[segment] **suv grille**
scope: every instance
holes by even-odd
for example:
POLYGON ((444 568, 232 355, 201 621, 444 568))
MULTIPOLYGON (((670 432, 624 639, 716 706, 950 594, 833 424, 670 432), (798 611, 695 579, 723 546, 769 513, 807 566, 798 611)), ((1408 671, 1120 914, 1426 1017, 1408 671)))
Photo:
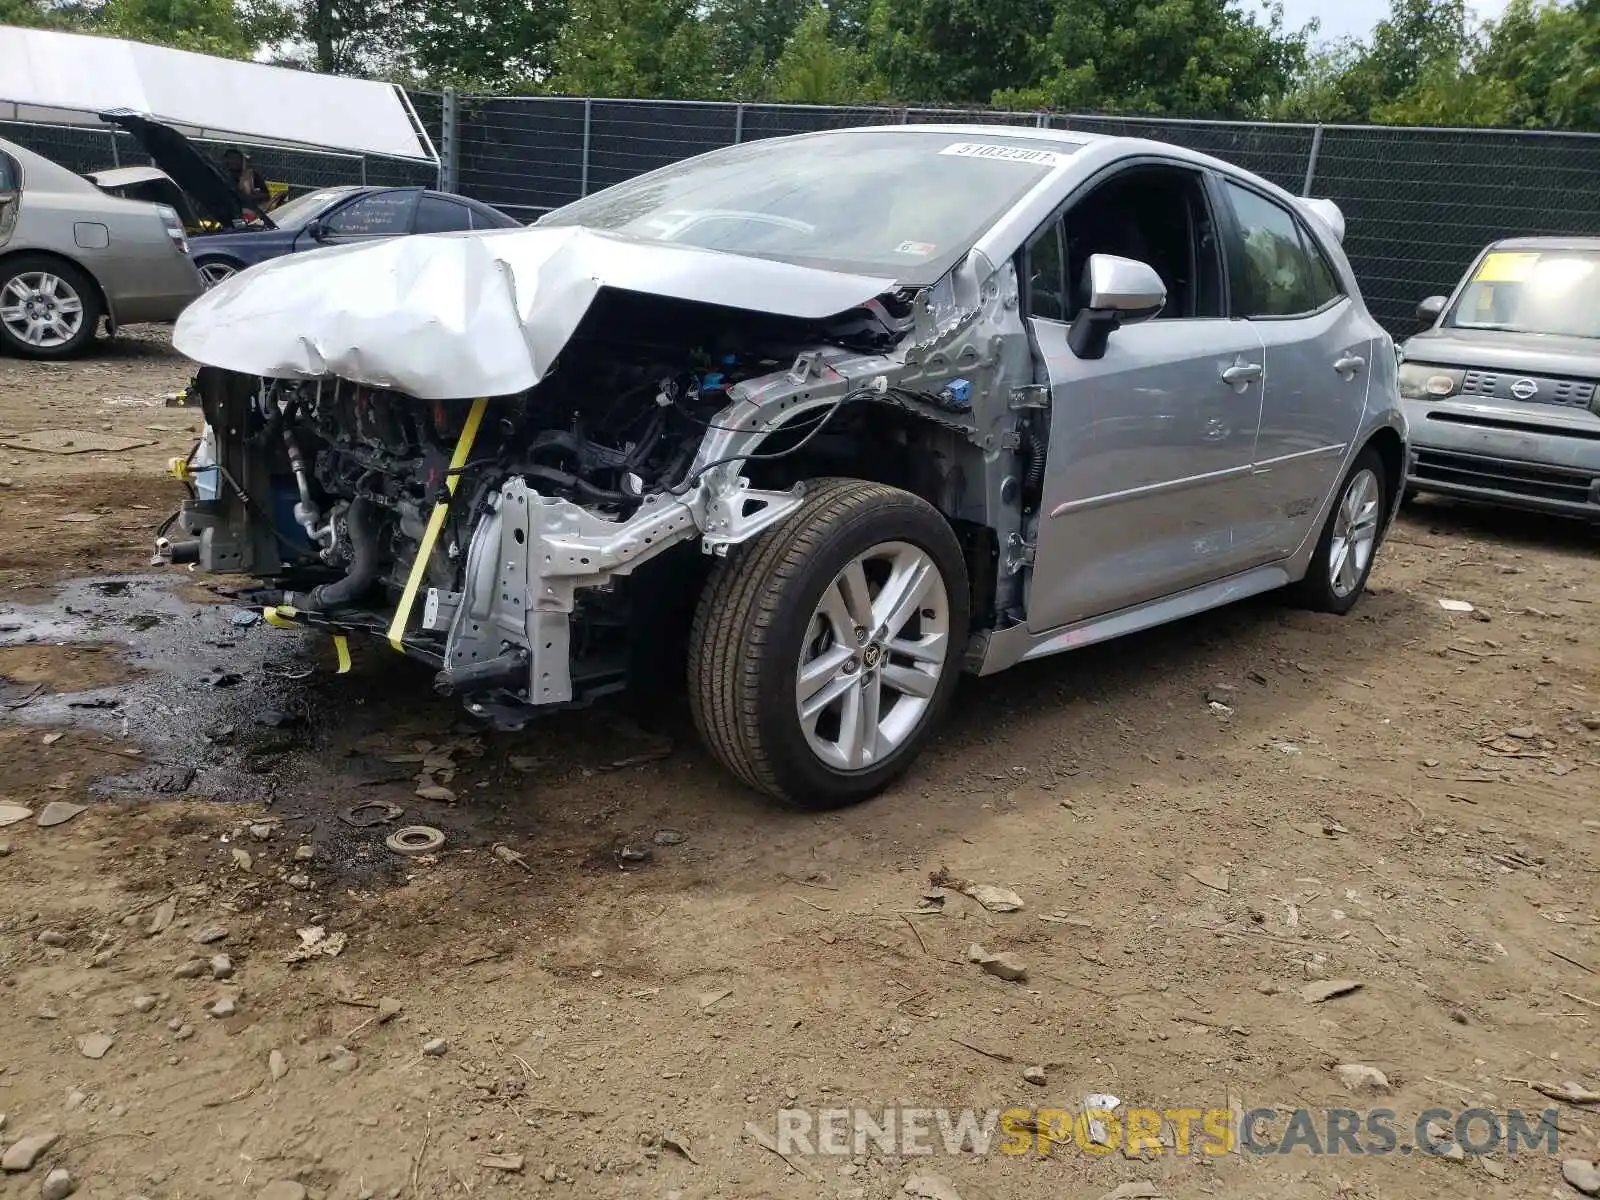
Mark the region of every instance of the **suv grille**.
POLYGON ((1519 383, 1532 383, 1537 389, 1525 402, 1548 404, 1578 408, 1589 408, 1595 399, 1596 386, 1595 382, 1525 375, 1517 373, 1470 370, 1465 373, 1460 395, 1521 401, 1512 388, 1519 383))

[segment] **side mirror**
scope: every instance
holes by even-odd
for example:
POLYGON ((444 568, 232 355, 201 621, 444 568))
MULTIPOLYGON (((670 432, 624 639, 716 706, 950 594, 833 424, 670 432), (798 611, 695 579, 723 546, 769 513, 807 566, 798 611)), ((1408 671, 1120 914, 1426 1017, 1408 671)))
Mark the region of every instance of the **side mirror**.
POLYGON ((1427 325, 1431 325, 1437 322, 1447 303, 1448 297, 1436 294, 1425 299, 1418 304, 1415 314, 1418 321, 1427 325))
POLYGON ((1089 279, 1089 303, 1075 317, 1068 334, 1068 346, 1078 358, 1098 359, 1103 357, 1110 335, 1123 325, 1139 323, 1155 317, 1165 305, 1166 289, 1157 272, 1144 262, 1107 254, 1090 255, 1086 268, 1089 279))
POLYGON ((312 239, 319 242, 325 239, 328 232, 327 227, 321 219, 313 219, 307 223, 306 228, 307 235, 312 239))

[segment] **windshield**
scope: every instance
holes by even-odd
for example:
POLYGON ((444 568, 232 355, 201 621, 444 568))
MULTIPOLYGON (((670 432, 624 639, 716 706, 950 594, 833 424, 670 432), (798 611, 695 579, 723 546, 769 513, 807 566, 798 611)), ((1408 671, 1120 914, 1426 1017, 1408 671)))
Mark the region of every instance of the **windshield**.
POLYGON ((1492 251, 1483 258, 1444 324, 1449 328, 1489 329, 1542 334, 1600 338, 1600 250, 1549 250, 1541 251, 1492 251))
POLYGON ((985 132, 963 134, 852 130, 737 145, 627 181, 549 214, 538 225, 577 225, 644 238, 843 271, 892 276, 905 286, 935 283, 998 218, 1082 145, 985 132))
POLYGON ((328 188, 314 191, 291 200, 269 213, 270 218, 274 225, 283 229, 298 228, 317 216, 333 202, 349 194, 352 188, 328 188))

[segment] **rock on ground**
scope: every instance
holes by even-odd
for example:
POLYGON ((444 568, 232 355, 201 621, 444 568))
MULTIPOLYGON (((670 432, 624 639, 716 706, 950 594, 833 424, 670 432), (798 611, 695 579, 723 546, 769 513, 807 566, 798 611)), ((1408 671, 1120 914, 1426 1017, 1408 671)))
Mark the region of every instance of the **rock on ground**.
POLYGON ((42 1155, 53 1146, 60 1136, 55 1130, 18 1139, 0 1158, 0 1169, 10 1172, 17 1172, 30 1170, 42 1155))
POLYGON ((1600 1164, 1585 1159, 1567 1159, 1562 1164, 1562 1177, 1570 1186, 1586 1196, 1600 1196, 1600 1164))
POLYGON ((1336 1074, 1347 1090, 1358 1093, 1387 1094, 1391 1089, 1388 1077, 1381 1071, 1366 1064, 1339 1064, 1335 1069, 1336 1074))

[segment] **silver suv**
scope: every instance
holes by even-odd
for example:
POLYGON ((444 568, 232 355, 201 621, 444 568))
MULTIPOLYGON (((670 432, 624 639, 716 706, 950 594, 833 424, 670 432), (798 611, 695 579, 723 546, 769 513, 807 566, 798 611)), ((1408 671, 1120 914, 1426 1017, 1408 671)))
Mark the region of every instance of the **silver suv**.
POLYGON ((908 768, 949 704, 961 671, 985 674, 1285 586, 1314 608, 1343 614, 1357 602, 1402 488, 1406 446, 1393 343, 1367 312, 1340 244, 1340 214, 1216 160, 1163 144, 1012 128, 915 126, 836 131, 739 145, 654 172, 579 201, 525 230, 417 237, 272 261, 216 286, 179 321, 174 344, 204 366, 195 383, 214 436, 219 494, 185 505, 169 556, 263 580, 246 598, 282 622, 371 635, 435 669, 435 686, 503 725, 676 673, 707 745, 751 787, 814 806, 866 798, 908 768))
POLYGON ((1463 276, 1452 296, 1432 296, 1419 305, 1418 316, 1432 326, 1405 342, 1399 383, 1414 433, 1411 489, 1600 521, 1600 238, 1509 238, 1486 247, 1463 276))

